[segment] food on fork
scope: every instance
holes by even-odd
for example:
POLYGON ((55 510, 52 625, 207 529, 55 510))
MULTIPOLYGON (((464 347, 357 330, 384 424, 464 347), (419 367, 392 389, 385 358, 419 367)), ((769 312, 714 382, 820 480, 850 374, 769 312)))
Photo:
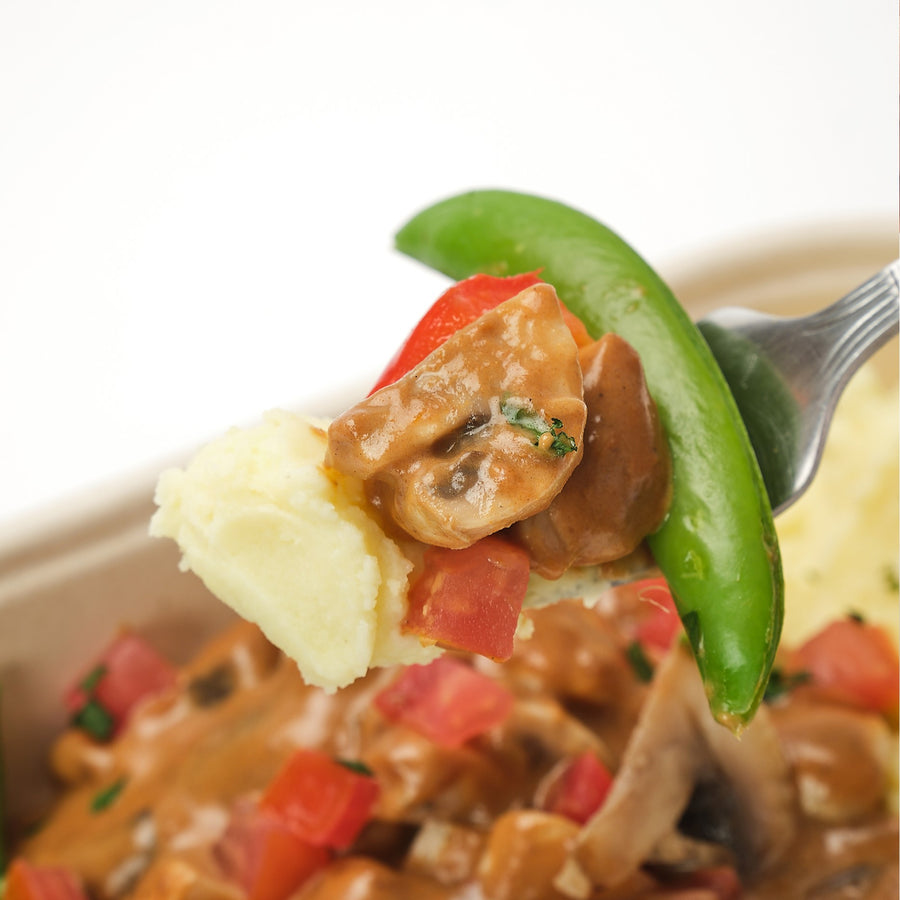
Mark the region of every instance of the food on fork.
POLYGON ((664 519, 671 491, 668 448, 636 354, 615 335, 592 342, 564 311, 552 287, 535 277, 504 279, 481 277, 453 286, 438 304, 472 320, 445 338, 430 339, 435 348, 405 372, 392 362, 395 377, 326 426, 283 411, 269 414, 262 426, 234 430, 203 448, 187 468, 162 474, 151 533, 175 538, 183 552, 183 565, 197 573, 214 593, 252 621, 295 660, 309 683, 330 689, 343 687, 374 666, 428 661, 444 647, 480 652, 496 660, 510 656, 531 571, 554 578, 570 568, 612 563, 629 556, 664 519), (469 308, 473 290, 483 297, 475 311, 469 308))
MULTIPOLYGON (((737 732, 751 719, 764 691, 779 638, 783 613, 783 577, 772 515, 754 454, 725 382, 694 324, 648 265, 612 231, 562 204, 507 192, 474 192, 435 205, 412 219, 398 234, 398 247, 447 270, 469 275, 438 300, 390 363, 374 392, 330 424, 324 471, 341 477, 338 490, 362 488, 369 512, 411 566, 410 587, 434 620, 455 600, 446 591, 424 597, 413 588, 424 579, 457 566, 434 548, 466 551, 471 564, 480 552, 480 565, 469 581, 481 583, 480 592, 457 592, 456 607, 468 605, 486 630, 497 631, 497 622, 484 614, 500 590, 505 594, 503 638, 488 655, 500 658, 509 652, 525 563, 507 553, 501 563, 477 542, 497 537, 525 550, 533 595, 547 579, 566 577, 649 549, 670 586, 701 672, 714 716, 737 732), (525 270, 511 276, 492 276, 485 271, 525 270)), ((307 601, 302 578, 273 576, 279 595, 268 593, 255 606, 240 597, 233 598, 215 569, 218 560, 232 570, 240 557, 214 541, 221 528, 210 520, 180 527, 181 504, 172 485, 179 484, 189 491, 200 470, 163 478, 152 532, 186 542, 185 560, 221 598, 266 628, 269 636, 303 662, 313 655, 304 644, 317 643, 317 618, 323 601, 307 601), (308 604, 312 617, 301 635, 281 629, 308 604), (205 546, 203 554, 189 544, 198 540, 205 546)), ((367 608, 369 622, 343 621, 347 634, 340 636, 340 599, 324 632, 334 646, 360 652, 352 661, 348 655, 343 680, 324 681, 309 665, 307 675, 317 684, 340 686, 350 674, 364 672, 374 657, 353 632, 357 624, 365 630, 381 601, 373 600, 374 582, 354 609, 367 608)), ((311 571, 320 565, 315 545, 296 542, 286 556, 283 542, 272 545, 272 560, 257 557, 230 584, 249 583, 284 560, 311 571)), ((439 626, 432 640, 467 650, 471 644, 453 642, 453 628, 439 626)), ((391 621, 409 600, 393 586, 391 621)), ((416 635, 426 643, 431 635, 415 609, 416 635)))

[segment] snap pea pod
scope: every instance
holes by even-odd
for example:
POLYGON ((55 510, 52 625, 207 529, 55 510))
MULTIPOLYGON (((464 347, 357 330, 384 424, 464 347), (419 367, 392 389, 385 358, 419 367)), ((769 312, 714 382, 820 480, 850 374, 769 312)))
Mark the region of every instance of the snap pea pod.
POLYGON ((582 319, 594 338, 610 331, 620 334, 638 351, 670 445, 673 465, 672 505, 660 529, 647 539, 654 558, 669 583, 705 683, 712 712, 719 721, 736 731, 749 722, 761 701, 773 663, 783 617, 783 582, 777 537, 763 480, 739 412, 707 344, 668 287, 631 247, 599 221, 553 200, 506 191, 489 190, 464 193, 444 200, 414 216, 396 235, 396 249, 458 280, 479 272, 503 276, 539 269, 568 308, 582 319))

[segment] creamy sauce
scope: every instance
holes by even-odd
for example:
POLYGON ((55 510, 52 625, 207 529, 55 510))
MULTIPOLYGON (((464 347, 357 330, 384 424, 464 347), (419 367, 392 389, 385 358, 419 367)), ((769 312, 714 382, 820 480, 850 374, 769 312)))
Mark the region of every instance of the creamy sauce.
MULTIPOLYGON (((383 787, 375 819, 351 850, 309 881, 296 898, 385 898, 562 897, 554 884, 580 833, 577 824, 536 808, 556 765, 589 748, 615 772, 629 765, 629 740, 653 686, 641 682, 625 658, 629 626, 646 614, 645 605, 617 606, 613 616, 573 602, 531 612, 536 619, 533 639, 520 641, 512 660, 500 666, 477 658, 471 663, 507 684, 517 698, 508 722, 456 749, 441 748, 406 728, 388 723, 372 705, 372 695, 393 677, 394 670, 378 671, 333 695, 304 684, 296 668, 251 625, 241 623, 210 646, 181 673, 177 688, 143 705, 114 743, 98 746, 69 731, 60 738, 54 753, 55 770, 68 782, 59 801, 37 833, 19 848, 30 861, 71 866, 97 897, 184 897, 189 888, 225 898, 241 896, 220 870, 213 850, 235 805, 256 798, 296 746, 319 746, 343 758, 363 760, 383 787), (122 788, 102 811, 90 809, 99 792, 119 782, 122 788)), ((897 885, 896 821, 884 806, 885 763, 878 749, 888 727, 876 716, 804 703, 779 706, 770 717, 797 769, 782 788, 798 798, 792 816, 793 840, 764 871, 746 873, 748 897, 851 897, 839 885, 860 884, 897 885), (831 754, 832 764, 815 770, 821 789, 831 796, 828 822, 804 814, 797 781, 821 754, 831 754), (861 793, 855 780, 863 769, 870 788, 861 793)), ((677 865, 659 849, 611 893, 595 896, 650 897, 656 885, 676 881, 686 860, 683 852, 677 865)), ((740 847, 728 841, 728 791, 718 812, 705 814, 727 838, 714 857, 734 862, 740 847)))

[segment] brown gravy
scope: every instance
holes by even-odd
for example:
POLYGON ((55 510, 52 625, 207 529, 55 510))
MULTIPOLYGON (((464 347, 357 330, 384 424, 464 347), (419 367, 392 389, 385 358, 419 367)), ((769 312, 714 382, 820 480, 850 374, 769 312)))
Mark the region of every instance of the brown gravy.
MULTIPOLYGON (((475 659, 473 664, 507 683, 517 698, 508 722, 454 750, 439 747, 406 728, 388 723, 371 703, 374 693, 395 675, 390 669, 376 672, 332 696, 303 684, 294 664, 274 649, 253 626, 242 623, 221 636, 181 672, 178 688, 145 704, 113 742, 102 746, 71 730, 61 735, 51 761, 63 784, 59 799, 37 831, 16 848, 28 861, 72 867, 95 898, 216 896, 236 900, 242 893, 222 876, 212 850, 236 802, 257 796, 296 746, 315 746, 368 764, 383 787, 376 816, 352 849, 311 879, 295 896, 296 900, 354 897, 363 900, 564 897, 554 883, 579 831, 577 824, 534 807, 542 785, 560 761, 591 748, 616 772, 627 753, 629 737, 651 686, 639 681, 624 655, 627 636, 600 611, 567 602, 535 612, 535 637, 519 642, 513 660, 501 666, 475 659), (104 809, 96 809, 99 793, 117 786, 104 809)), ((884 802, 886 777, 874 746, 866 760, 867 744, 818 729, 803 733, 802 740, 820 740, 822 753, 845 754, 822 778, 849 778, 864 763, 878 784, 865 803, 848 803, 843 818, 839 799, 825 822, 804 813, 798 790, 794 840, 767 870, 744 872, 745 898, 897 897, 897 821, 884 802)), ((676 863, 657 853, 616 885, 593 888, 593 898, 671 898, 691 859, 734 860, 734 848, 704 837, 678 835, 690 852, 676 863)), ((786 704, 771 712, 775 730, 795 746, 810 709, 786 704)), ((684 900, 717 896, 697 887, 682 890, 684 900)), ((837 783, 831 789, 837 799, 849 793, 837 783)))

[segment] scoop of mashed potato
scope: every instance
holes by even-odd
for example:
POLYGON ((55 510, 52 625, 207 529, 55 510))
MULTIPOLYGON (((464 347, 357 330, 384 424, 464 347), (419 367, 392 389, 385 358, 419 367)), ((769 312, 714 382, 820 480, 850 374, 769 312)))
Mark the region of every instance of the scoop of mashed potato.
POLYGON ((150 522, 151 535, 175 539, 182 552, 181 568, 196 572, 213 594, 231 606, 239 615, 258 624, 270 640, 296 661, 306 682, 331 690, 345 686, 375 666, 427 662, 440 652, 399 629, 405 613, 410 562, 370 514, 360 483, 323 467, 328 423, 274 410, 256 427, 232 430, 201 449, 186 468, 163 472, 156 490, 157 511, 150 522))
POLYGON ((900 455, 900 402, 896 385, 888 386, 880 378, 871 363, 855 375, 838 405, 818 473, 806 494, 776 519, 786 583, 784 642, 793 646, 832 620, 854 612, 882 626, 898 639, 898 493, 898 459, 900 455))

